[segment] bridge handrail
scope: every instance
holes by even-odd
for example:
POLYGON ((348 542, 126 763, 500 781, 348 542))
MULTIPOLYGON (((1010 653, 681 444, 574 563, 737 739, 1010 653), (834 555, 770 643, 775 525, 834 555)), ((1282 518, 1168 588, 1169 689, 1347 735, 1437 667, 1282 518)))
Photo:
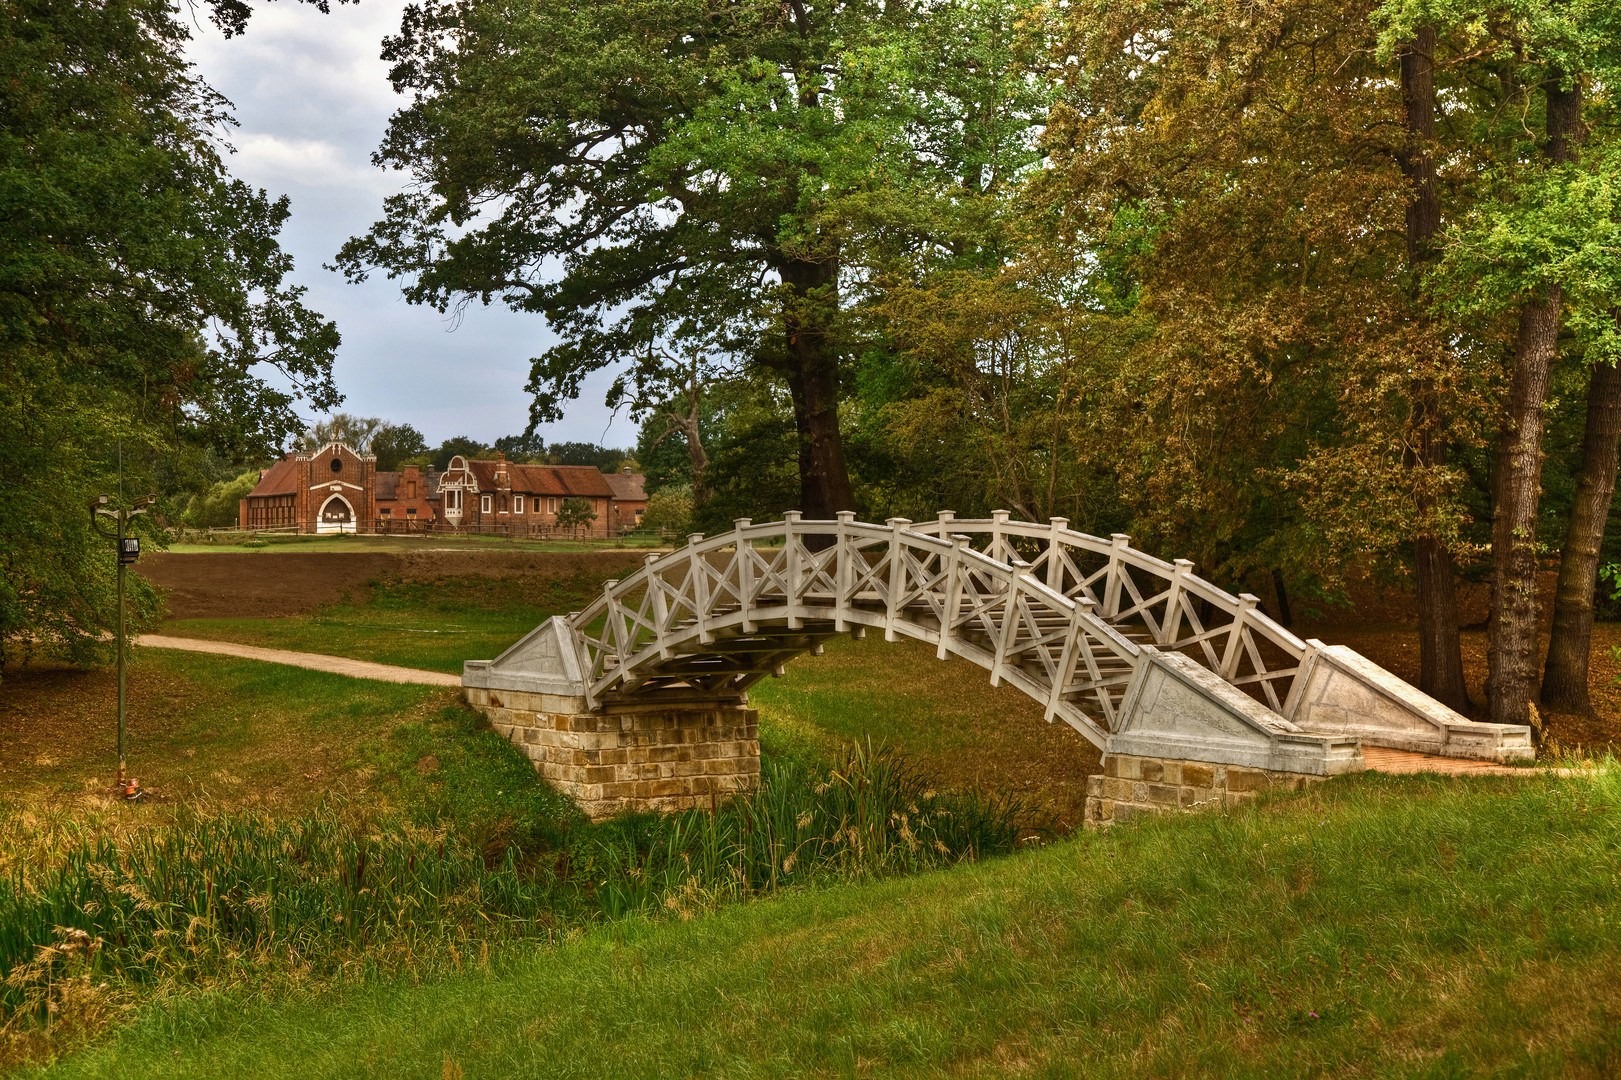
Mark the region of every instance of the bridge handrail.
POLYGON ((1009 536, 1060 543, 1122 562, 1170 582, 1180 575, 1181 588, 1236 619, 1241 618, 1245 626, 1258 632, 1297 662, 1307 653, 1307 643, 1257 607, 1253 597, 1235 595, 1192 572, 1190 563, 1182 559, 1173 564, 1130 546, 1127 534, 1117 534, 1108 539, 1068 528, 1066 518, 1053 518, 1049 525, 1010 519, 1000 516, 982 519, 960 519, 946 512, 933 522, 920 522, 913 525, 914 529, 1009 536))
MULTIPOLYGON (((876 543, 898 543, 915 551, 940 557, 944 573, 971 572, 992 586, 991 595, 1015 594, 1061 615, 1084 631, 1085 636, 1134 668, 1143 650, 1093 611, 1092 599, 1069 597, 1028 572, 1027 564, 1004 562, 968 546, 967 536, 949 539, 912 528, 903 518, 882 525, 857 521, 846 511, 835 521, 804 521, 792 512, 781 521, 761 523, 739 518, 731 530, 708 537, 693 533, 686 546, 661 556, 649 556, 641 568, 617 582, 606 582, 601 596, 568 618, 584 665, 589 697, 595 699, 666 646, 663 629, 676 617, 668 602, 672 596, 695 615, 696 594, 689 598, 683 591, 691 581, 691 565, 719 551, 753 549, 756 541, 783 539, 783 552, 793 549, 800 560, 810 558, 814 567, 817 553, 802 546, 804 536, 833 536, 838 551, 821 565, 822 571, 876 543), (650 591, 659 593, 654 621, 659 624, 647 641, 636 648, 637 631, 611 625, 608 620, 626 617, 647 627, 647 601, 650 591), (600 638, 587 633, 597 619, 606 620, 600 638), (625 601, 641 593, 643 606, 635 612, 625 601), (667 578, 686 574, 675 586, 667 578)), ((746 608, 762 598, 796 607, 802 598, 780 589, 769 590, 762 584, 758 592, 732 594, 746 608)), ((736 553, 718 578, 725 588, 747 589, 742 581, 726 585, 724 575, 738 566, 736 553)), ((834 596, 835 618, 847 598, 834 596)), ((871 573, 879 568, 862 556, 861 565, 871 573)), ((1055 709, 1064 686, 1051 693, 1055 709)), ((949 639, 956 632, 943 624, 943 636, 949 639)))
MULTIPOLYGON (((694 557, 732 548, 742 541, 801 535, 861 536, 874 540, 887 539, 896 527, 852 520, 837 522, 809 521, 783 521, 754 523, 749 519, 739 519, 733 530, 700 539, 659 556, 650 556, 635 573, 607 584, 604 593, 584 608, 569 615, 570 624, 580 630, 609 612, 612 600, 620 599, 647 585, 654 574, 684 563, 694 557)), ((1074 598, 1062 594, 1030 574, 970 548, 961 552, 984 573, 1002 579, 1022 578, 1023 586, 1045 597, 1053 607, 1070 612, 1077 606, 1074 598)), ((1084 610, 1077 615, 1122 658, 1135 659, 1142 650, 1103 619, 1084 610)), ((899 531, 910 543, 946 554, 959 550, 955 544, 912 527, 902 527, 899 531)))

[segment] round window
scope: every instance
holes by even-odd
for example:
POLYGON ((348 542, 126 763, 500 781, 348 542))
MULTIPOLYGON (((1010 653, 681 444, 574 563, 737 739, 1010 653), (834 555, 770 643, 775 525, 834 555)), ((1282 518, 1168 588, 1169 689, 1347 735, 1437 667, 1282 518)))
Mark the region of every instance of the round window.
POLYGON ((341 459, 335 457, 331 460, 330 467, 332 472, 335 473, 341 472, 343 467, 341 459))

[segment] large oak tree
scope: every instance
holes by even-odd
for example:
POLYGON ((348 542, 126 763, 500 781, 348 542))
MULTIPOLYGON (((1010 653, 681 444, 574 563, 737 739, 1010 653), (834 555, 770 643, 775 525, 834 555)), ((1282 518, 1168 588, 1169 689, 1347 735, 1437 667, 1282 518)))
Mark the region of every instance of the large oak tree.
POLYGON ((854 347, 846 314, 866 286, 875 250, 918 244, 956 250, 946 223, 1030 159, 1030 125, 1041 116, 1041 97, 1013 62, 1019 4, 853 0, 619 0, 578 6, 527 0, 431 0, 408 9, 400 34, 385 44, 395 87, 412 99, 394 118, 376 161, 412 174, 411 189, 388 200, 382 221, 343 247, 338 263, 356 280, 376 268, 403 280, 407 299, 444 308, 474 300, 542 314, 560 341, 533 362, 533 423, 555 419, 590 372, 617 364, 654 373, 649 357, 687 354, 692 342, 711 341, 782 379, 790 392, 796 424, 802 511, 820 518, 854 505, 839 417, 842 366, 854 347))

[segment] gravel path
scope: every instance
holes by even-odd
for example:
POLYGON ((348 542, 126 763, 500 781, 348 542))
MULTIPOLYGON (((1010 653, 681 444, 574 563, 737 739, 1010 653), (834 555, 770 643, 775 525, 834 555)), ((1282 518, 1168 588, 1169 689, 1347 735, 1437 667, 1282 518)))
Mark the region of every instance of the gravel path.
POLYGON ((135 637, 135 645, 211 653, 283 664, 348 676, 389 682, 454 687, 461 687, 461 677, 452 674, 414 669, 326 655, 252 646, 227 642, 148 634, 135 637))

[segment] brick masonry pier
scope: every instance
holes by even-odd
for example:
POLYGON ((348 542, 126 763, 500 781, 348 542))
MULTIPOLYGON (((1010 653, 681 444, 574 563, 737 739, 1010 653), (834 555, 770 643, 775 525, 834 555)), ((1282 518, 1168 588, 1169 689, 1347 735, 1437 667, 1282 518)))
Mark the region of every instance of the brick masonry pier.
POLYGON ((467 688, 467 703, 485 713, 494 729, 525 752, 541 775, 573 799, 592 820, 600 820, 626 809, 669 811, 704 806, 758 786, 760 771, 757 712, 740 703, 647 703, 611 705, 590 712, 582 699, 543 693, 467 688))
POLYGON ((1086 827, 1097 828, 1143 815, 1232 808, 1253 800, 1259 792, 1273 790, 1295 791, 1327 778, 1321 775, 1273 771, 1236 765, 1120 754, 1106 756, 1103 774, 1089 777, 1085 813, 1086 827))

